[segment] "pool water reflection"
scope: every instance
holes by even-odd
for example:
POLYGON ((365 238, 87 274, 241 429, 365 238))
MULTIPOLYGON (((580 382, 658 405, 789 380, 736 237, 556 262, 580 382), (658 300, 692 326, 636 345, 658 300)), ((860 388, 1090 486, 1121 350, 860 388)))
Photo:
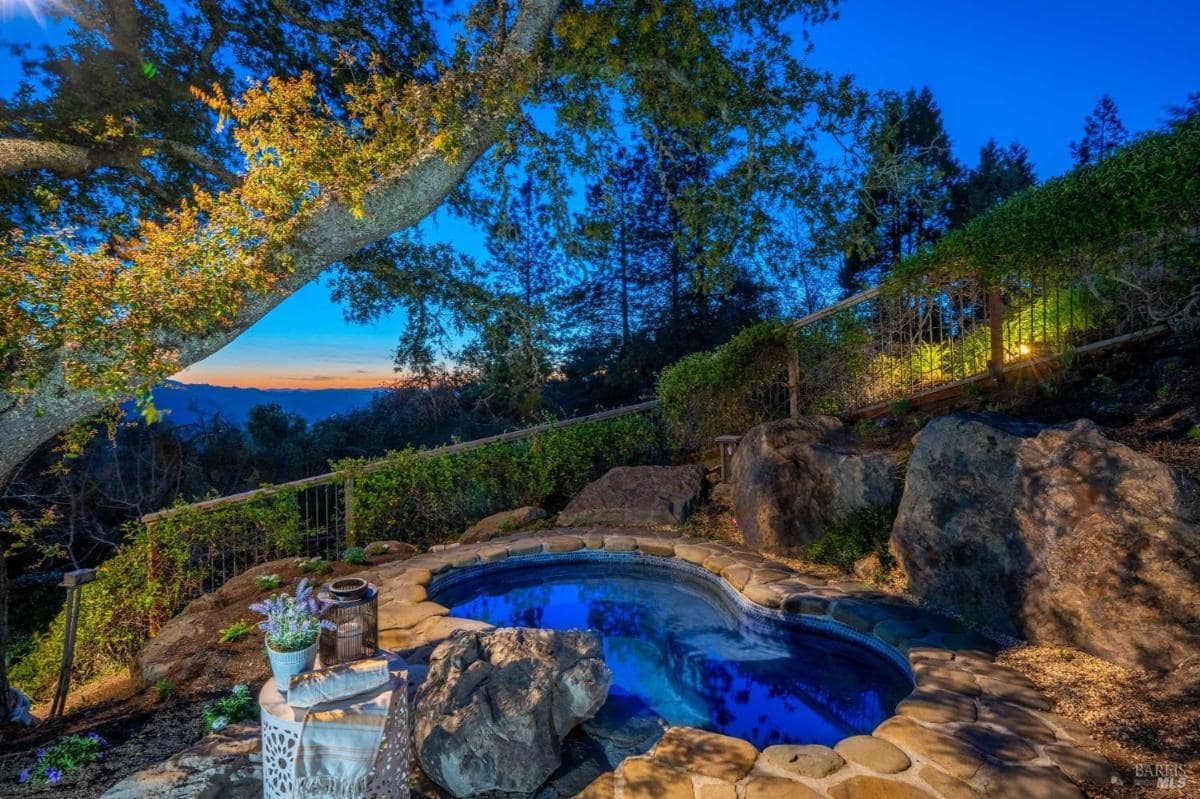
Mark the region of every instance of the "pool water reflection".
POLYGON ((557 563, 544 561, 526 566, 515 560, 491 565, 466 579, 433 586, 432 599, 450 608, 452 615, 482 620, 494 625, 596 630, 602 637, 605 660, 614 674, 607 710, 621 714, 654 713, 673 725, 689 725, 746 739, 759 748, 778 743, 818 743, 830 745, 850 735, 871 732, 912 688, 911 679, 881 655, 836 636, 769 619, 748 617, 712 581, 688 572, 634 562, 592 561, 557 563))

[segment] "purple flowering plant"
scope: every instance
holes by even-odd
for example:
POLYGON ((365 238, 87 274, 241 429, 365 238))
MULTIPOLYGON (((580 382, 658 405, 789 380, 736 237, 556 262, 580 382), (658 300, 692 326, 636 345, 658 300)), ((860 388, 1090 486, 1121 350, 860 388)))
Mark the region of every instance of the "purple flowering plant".
POLYGON ((277 652, 301 651, 316 642, 322 629, 335 630, 333 623, 321 618, 332 604, 319 601, 314 595, 313 589, 305 577, 298 584, 295 595, 280 594, 267 600, 250 604, 249 609, 266 617, 258 626, 266 635, 267 644, 277 652))
POLYGON ((96 732, 90 732, 84 735, 74 734, 62 737, 51 746, 38 749, 35 753, 37 760, 34 766, 23 769, 18 776, 18 783, 35 785, 60 782, 63 776, 103 757, 103 750, 108 747, 108 742, 96 732))

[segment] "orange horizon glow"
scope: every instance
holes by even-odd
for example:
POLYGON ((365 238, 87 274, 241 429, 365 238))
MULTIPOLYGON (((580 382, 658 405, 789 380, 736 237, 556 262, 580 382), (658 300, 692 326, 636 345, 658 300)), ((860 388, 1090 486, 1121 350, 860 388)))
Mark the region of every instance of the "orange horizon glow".
POLYGON ((222 379, 218 377, 206 377, 202 379, 182 379, 178 377, 171 378, 176 382, 186 384, 201 384, 225 387, 263 389, 309 389, 313 390, 347 388, 381 388, 395 380, 394 375, 386 378, 351 378, 314 381, 310 379, 298 378, 277 378, 251 382, 238 378, 222 379))
POLYGON ((399 376, 393 373, 364 373, 360 371, 349 374, 333 374, 306 376, 267 374, 238 370, 200 370, 193 368, 174 375, 170 380, 185 384, 201 384, 227 387, 261 389, 327 389, 350 388, 381 388, 396 381, 399 376))

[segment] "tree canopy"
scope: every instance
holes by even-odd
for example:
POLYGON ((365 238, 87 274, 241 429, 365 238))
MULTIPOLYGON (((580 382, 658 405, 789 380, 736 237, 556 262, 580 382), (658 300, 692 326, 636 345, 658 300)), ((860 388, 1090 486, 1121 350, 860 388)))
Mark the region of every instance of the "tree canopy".
MULTIPOLYGON (((752 246, 769 227, 771 201, 815 169, 813 138, 853 113, 860 98, 847 81, 813 70, 796 57, 782 21, 821 22, 832 14, 832 2, 729 0, 484 1, 464 9, 448 43, 436 31, 438 8, 415 3, 374 4, 348 0, 316 6, 279 0, 203 0, 178 8, 132 0, 66 1, 60 12, 73 23, 70 42, 26 63, 26 86, 0 108, 0 172, 4 199, 2 292, 12 300, 0 308, 5 473, 41 442, 117 399, 144 388, 217 350, 332 264, 381 263, 372 248, 445 205, 476 219, 516 168, 563 188, 565 171, 595 168, 623 130, 644 138, 660 160, 707 158, 718 193, 699 195, 680 190, 674 205, 708 279, 721 270, 727 249, 752 246)), ((393 269, 405 272, 428 255, 428 246, 411 239, 393 247, 393 269)), ((424 288, 449 303, 457 285, 424 288)))

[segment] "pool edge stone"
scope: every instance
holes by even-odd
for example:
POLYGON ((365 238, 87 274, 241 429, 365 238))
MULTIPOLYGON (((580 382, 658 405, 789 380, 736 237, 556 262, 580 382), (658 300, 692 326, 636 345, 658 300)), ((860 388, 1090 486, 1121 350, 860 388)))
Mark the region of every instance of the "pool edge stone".
MULTIPOLYGON (((837 796, 866 777, 911 788, 915 795, 987 796, 1007 774, 1031 785, 1040 783, 1054 795, 1080 795, 1066 771, 1078 781, 1116 773, 1095 750, 1095 742, 1086 727, 1050 711, 1052 705, 1022 673, 994 663, 995 645, 955 622, 850 580, 830 581, 804 574, 751 552, 715 542, 632 528, 558 528, 544 534, 533 533, 424 553, 371 576, 386 585, 407 584, 421 587, 430 596, 448 580, 469 575, 514 558, 526 562, 608 559, 649 563, 702 576, 732 599, 742 612, 827 633, 867 647, 910 677, 915 688, 870 735, 850 736, 832 748, 855 738, 874 739, 908 757, 909 766, 897 773, 873 768, 850 758, 830 776, 816 780, 790 777, 754 764, 735 781, 722 780, 689 767, 661 766, 692 778, 695 799, 726 796, 725 785, 737 784, 737 796, 771 798, 789 782, 795 796, 837 796), (955 733, 959 731, 985 746, 990 733, 1019 739, 1034 752, 1031 760, 1005 760, 1003 751, 983 752, 955 733), (1014 720, 1041 725, 1039 734, 1026 740, 1014 720), (771 581, 755 582, 755 572, 763 572, 771 581)), ((485 624, 474 620, 433 614, 406 628, 389 628, 388 637, 409 651, 428 650, 456 630, 485 624)), ((588 799, 634 797, 621 773, 629 758, 603 774, 578 795, 588 799)), ((745 740, 732 738, 753 749, 759 762, 762 754, 745 740)), ((1025 757, 1028 750, 1008 754, 1025 757)))

